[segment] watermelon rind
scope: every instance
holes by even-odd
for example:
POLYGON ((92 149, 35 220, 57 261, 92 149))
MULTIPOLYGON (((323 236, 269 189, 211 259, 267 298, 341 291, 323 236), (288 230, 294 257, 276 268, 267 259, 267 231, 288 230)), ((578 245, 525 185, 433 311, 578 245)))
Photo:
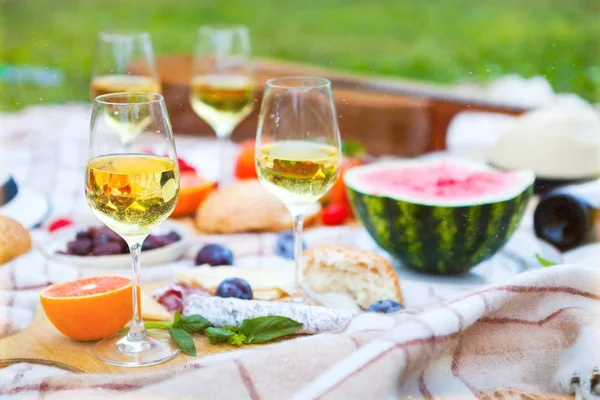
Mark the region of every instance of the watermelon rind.
MULTIPOLYGON (((406 266, 421 272, 440 275, 461 274, 497 253, 506 243, 518 227, 532 194, 535 177, 533 171, 516 171, 517 180, 515 184, 499 193, 464 199, 420 199, 415 196, 386 192, 372 193, 355 179, 364 172, 379 169, 427 166, 438 164, 440 160, 415 159, 383 162, 351 168, 343 175, 349 198, 356 215, 376 243, 406 266)), ((478 171, 499 171, 487 165, 461 160, 450 159, 444 161, 465 166, 478 171)))

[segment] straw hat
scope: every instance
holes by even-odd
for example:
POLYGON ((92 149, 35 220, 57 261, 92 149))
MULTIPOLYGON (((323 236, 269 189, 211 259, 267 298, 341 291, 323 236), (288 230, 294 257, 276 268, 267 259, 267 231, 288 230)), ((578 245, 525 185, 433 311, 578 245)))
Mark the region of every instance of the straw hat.
POLYGON ((600 177, 600 113, 589 104, 562 104, 557 103, 528 112, 520 117, 502 133, 491 153, 490 162, 496 166, 507 169, 530 169, 534 171, 537 178, 562 180, 589 179, 600 177))

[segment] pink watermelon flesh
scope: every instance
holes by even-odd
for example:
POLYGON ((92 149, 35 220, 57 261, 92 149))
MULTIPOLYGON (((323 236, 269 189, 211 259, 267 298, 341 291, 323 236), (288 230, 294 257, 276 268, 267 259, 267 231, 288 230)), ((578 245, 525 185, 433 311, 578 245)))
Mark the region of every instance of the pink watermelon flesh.
POLYGON ((483 197, 503 192, 514 186, 518 179, 513 173, 498 171, 484 171, 473 169, 463 165, 440 162, 440 164, 406 167, 391 166, 364 172, 357 176, 357 183, 374 195, 387 194, 392 193, 400 197, 407 196, 419 198, 424 201, 431 200, 459 200, 464 199, 475 200, 479 197, 483 197))

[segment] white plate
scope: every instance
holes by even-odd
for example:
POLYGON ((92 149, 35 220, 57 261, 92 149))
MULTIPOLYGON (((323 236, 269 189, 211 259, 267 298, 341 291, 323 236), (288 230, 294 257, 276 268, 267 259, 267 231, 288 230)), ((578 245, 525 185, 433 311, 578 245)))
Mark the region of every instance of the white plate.
MULTIPOLYGON (((91 226, 98 226, 98 224, 91 224, 60 229, 49 235, 48 239, 41 247, 42 252, 51 259, 58 262, 83 267, 93 267, 111 269, 131 266, 131 256, 128 254, 124 254, 101 256, 79 256, 60 254, 55 252, 65 250, 68 242, 74 239, 75 235, 78 231, 84 230, 91 226)), ((191 233, 188 227, 178 222, 171 220, 165 220, 152 234, 163 234, 174 231, 180 235, 181 239, 174 243, 163 247, 151 250, 146 250, 142 252, 143 261, 141 265, 146 266, 168 263, 181 257, 186 251, 191 233)))
POLYGON ((32 229, 40 225, 48 216, 50 212, 50 204, 47 198, 42 194, 30 188, 19 186, 19 190, 16 196, 8 203, 0 207, 0 214, 10 217, 19 222, 28 229, 32 229))

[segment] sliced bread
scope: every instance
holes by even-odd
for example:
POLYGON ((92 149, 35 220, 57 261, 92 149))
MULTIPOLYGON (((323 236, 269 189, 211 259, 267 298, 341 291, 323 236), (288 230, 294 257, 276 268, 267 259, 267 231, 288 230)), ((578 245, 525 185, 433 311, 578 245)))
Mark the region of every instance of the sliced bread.
POLYGON ((389 261, 383 257, 375 253, 351 247, 331 246, 320 246, 304 251, 304 275, 309 286, 317 293, 339 292, 346 293, 353 297, 358 306, 364 309, 368 308, 375 301, 387 299, 403 303, 402 295, 397 276, 389 261))

